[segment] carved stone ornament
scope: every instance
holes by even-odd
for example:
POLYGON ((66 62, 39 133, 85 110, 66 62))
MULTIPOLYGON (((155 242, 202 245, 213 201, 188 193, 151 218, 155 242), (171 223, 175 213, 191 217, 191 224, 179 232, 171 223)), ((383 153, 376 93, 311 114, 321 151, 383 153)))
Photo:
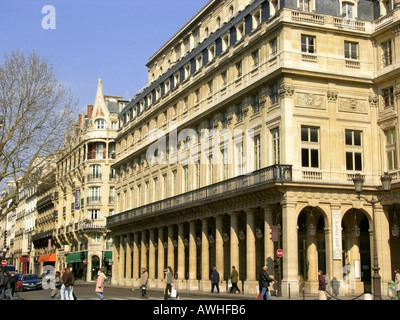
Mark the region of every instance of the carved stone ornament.
POLYGON ((353 98, 340 98, 339 101, 339 108, 338 106, 339 111, 346 112, 367 113, 366 101, 360 100, 353 98))
POLYGON ((336 102, 338 97, 338 93, 334 90, 329 90, 327 93, 327 98, 329 102, 336 102))
POLYGON ((289 97, 293 96, 294 92, 294 90, 291 86, 284 84, 282 84, 279 88, 278 92, 281 98, 288 97, 289 97))
POLYGON ((370 107, 377 107, 379 102, 378 96, 376 95, 370 95, 368 99, 368 100, 370 107))
POLYGON ((297 93, 296 96, 296 101, 295 105, 298 107, 302 107, 316 109, 325 109, 324 98, 323 96, 309 93, 297 93))

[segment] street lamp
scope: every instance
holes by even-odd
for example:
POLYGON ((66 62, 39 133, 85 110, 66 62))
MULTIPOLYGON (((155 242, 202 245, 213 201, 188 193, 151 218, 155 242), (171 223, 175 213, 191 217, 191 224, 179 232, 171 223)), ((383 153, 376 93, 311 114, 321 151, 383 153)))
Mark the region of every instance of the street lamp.
MULTIPOLYGON (((381 278, 379 274, 379 267, 377 249, 376 229, 375 208, 375 204, 380 203, 386 195, 386 194, 381 197, 374 196, 370 199, 360 195, 363 189, 364 178, 360 174, 356 174, 353 179, 354 184, 358 199, 362 199, 371 205, 372 209, 373 229, 373 268, 372 268, 374 272, 372 277, 373 283, 373 289, 374 299, 381 299, 381 278)), ((385 192, 389 191, 391 187, 391 175, 390 177, 386 171, 381 177, 382 187, 385 192)))

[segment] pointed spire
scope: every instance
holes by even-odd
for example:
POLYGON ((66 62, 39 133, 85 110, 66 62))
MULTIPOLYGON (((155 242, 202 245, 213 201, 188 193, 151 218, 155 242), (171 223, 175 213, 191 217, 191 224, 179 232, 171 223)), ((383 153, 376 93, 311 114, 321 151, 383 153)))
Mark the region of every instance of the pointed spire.
POLYGON ((99 98, 103 100, 104 97, 103 92, 103 88, 102 79, 100 78, 99 77, 98 82, 97 91, 95 101, 95 105, 98 98, 99 100, 99 98))
POLYGON ((106 106, 104 98, 103 89, 102 79, 100 77, 98 80, 98 84, 96 96, 95 100, 94 105, 92 116, 92 117, 103 116, 104 116, 109 113, 108 112, 107 106, 106 106))

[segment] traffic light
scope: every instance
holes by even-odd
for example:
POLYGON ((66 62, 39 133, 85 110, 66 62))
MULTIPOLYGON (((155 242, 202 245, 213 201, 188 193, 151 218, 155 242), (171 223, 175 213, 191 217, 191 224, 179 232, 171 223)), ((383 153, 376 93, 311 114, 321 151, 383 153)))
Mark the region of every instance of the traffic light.
POLYGON ((4 234, 4 246, 2 247, 6 248, 7 246, 7 231, 5 231, 4 234))

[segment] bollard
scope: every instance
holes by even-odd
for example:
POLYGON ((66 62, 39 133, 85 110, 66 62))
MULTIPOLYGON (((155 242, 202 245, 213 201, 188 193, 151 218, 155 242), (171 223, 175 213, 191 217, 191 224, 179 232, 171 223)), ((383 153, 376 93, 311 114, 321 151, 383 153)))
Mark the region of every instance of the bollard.
POLYGON ((364 300, 373 300, 372 295, 371 293, 366 293, 368 292, 364 293, 364 300))

